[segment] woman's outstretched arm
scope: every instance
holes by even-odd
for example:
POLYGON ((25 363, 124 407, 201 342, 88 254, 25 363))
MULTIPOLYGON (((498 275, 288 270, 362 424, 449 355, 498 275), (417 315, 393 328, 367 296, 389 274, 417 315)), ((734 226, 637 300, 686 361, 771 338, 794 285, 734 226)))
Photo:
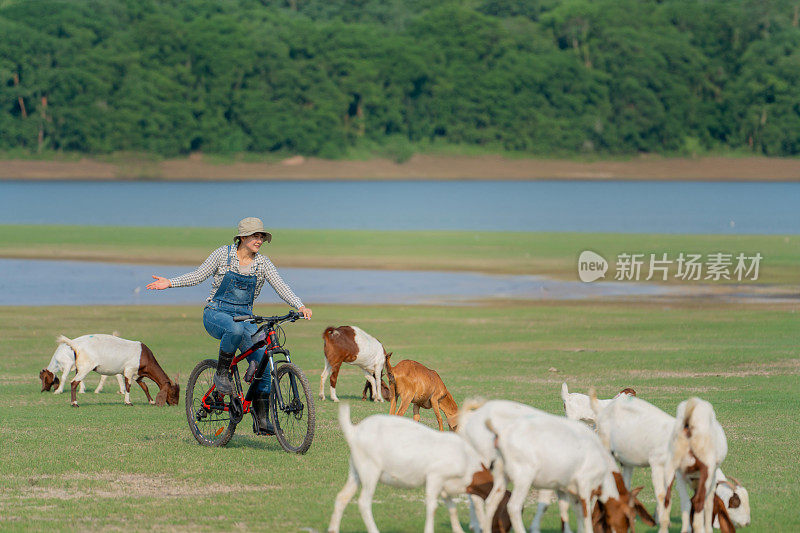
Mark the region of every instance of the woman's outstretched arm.
POLYGON ((225 245, 214 251, 195 271, 170 279, 157 276, 152 277, 157 280, 145 286, 149 289, 161 290, 171 287, 182 287, 196 285, 200 283, 209 277, 215 272, 221 257, 225 257, 225 245))

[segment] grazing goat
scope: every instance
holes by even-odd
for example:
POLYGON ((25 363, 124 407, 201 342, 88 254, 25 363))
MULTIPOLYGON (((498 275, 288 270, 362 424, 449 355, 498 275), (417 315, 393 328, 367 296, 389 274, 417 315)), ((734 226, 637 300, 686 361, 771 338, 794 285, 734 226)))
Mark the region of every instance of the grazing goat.
MULTIPOLYGON (((40 371, 39 376, 42 383, 41 392, 50 391, 53 386, 57 386, 53 394, 58 394, 62 393, 69 374, 71 370, 75 369, 75 354, 69 346, 63 343, 58 342, 58 345, 54 353, 48 366, 40 371), (57 377, 58 372, 62 374, 61 379, 57 377)), ((121 374, 116 375, 118 381, 120 395, 125 393, 124 381, 121 374)), ((101 375, 99 383, 94 392, 100 393, 108 376, 101 375)), ((85 385, 82 381, 80 385, 79 393, 85 393, 85 385)))
MULTIPOLYGON (((374 401, 371 385, 369 381, 366 381, 362 393, 362 401, 365 400, 374 401)), ((386 380, 381 379, 381 395, 385 401, 390 400, 390 391, 388 386, 385 381, 386 380)))
MULTIPOLYGON (((550 417, 570 423, 569 421, 516 402, 501 400, 484 401, 480 400, 467 400, 458 414, 458 433, 477 450, 483 463, 488 464, 502 465, 502 458, 495 445, 496 434, 488 429, 487 422, 491 422, 496 431, 501 431, 500 428, 513 427, 520 421, 532 417, 543 416, 550 417)), ((471 500, 471 528, 479 532, 484 525, 490 505, 497 506, 497 500, 502 498, 502 492, 496 492, 492 502, 487 500, 485 509, 482 501, 474 497, 471 500)), ((569 531, 567 512, 569 504, 566 491, 558 493, 562 519, 562 527, 569 531)), ((504 491, 505 479, 502 473, 494 472, 497 490, 504 491)), ((539 502, 550 498, 553 491, 544 486, 536 486, 541 489, 539 495, 539 502)), ((521 506, 526 494, 517 494, 518 507, 515 511, 520 513, 520 521, 514 530, 521 530, 521 506)), ((538 531, 539 525, 535 518, 530 531, 538 531)), ((559 449, 559 444, 553 444, 555 452, 559 449)), ((514 513, 509 506, 509 513, 514 517, 514 513)), ((584 428, 591 434, 591 430, 584 428)), ((577 422, 573 424, 583 425, 577 422)))
MULTIPOLYGON (((594 428, 596 420, 594 412, 591 407, 589 396, 579 393, 570 393, 567 385, 564 381, 561 388, 561 396, 567 418, 583 422, 594 428)), ((531 525, 531 533, 539 533, 541 520, 553 497, 552 491, 540 490, 538 496, 538 502, 536 514, 531 525)), ((564 533, 571 533, 568 520, 568 504, 559 499, 560 512, 562 519, 562 529, 564 533)), ((636 396, 635 390, 631 388, 624 388, 614 398, 624 395, 636 396)), ((613 399, 599 400, 602 405, 608 405, 613 399)))
POLYGON ((413 419, 418 422, 420 418, 419 408, 432 409, 438 422, 439 430, 443 432, 443 421, 440 413, 440 409, 445 413, 449 429, 455 431, 458 407, 454 399, 445 386, 438 373, 413 360, 404 360, 392 367, 389 360, 392 354, 386 354, 385 363, 389 383, 390 407, 390 414, 404 415, 409 405, 413 403, 413 419), (403 400, 396 411, 398 396, 403 400))
POLYGON ((180 387, 177 383, 172 381, 159 365, 150 349, 143 343, 120 338, 115 336, 99 334, 83 336, 71 340, 64 336, 58 337, 58 342, 66 344, 75 354, 76 374, 71 383, 72 392, 71 399, 73 407, 78 407, 76 392, 80 384, 88 373, 93 370, 103 375, 123 374, 125 381, 125 390, 124 403, 131 406, 130 391, 131 381, 135 379, 142 389, 150 403, 161 406, 178 404, 180 387), (160 387, 154 402, 146 385, 142 380, 146 377, 154 381, 160 387))
POLYGON ((443 497, 449 510, 452 531, 462 533, 453 497, 467 491, 477 473, 483 470, 478 454, 468 443, 455 434, 439 432, 407 419, 384 415, 372 415, 357 425, 351 424, 349 403, 342 403, 339 408, 339 422, 351 452, 348 479, 336 498, 334 509, 328 528, 329 532, 338 532, 344 510, 360 485, 362 490, 357 503, 368 533, 376 533, 378 529, 372 514, 372 500, 378 481, 392 486, 406 488, 425 486, 426 518, 424 532, 430 533, 434 531, 433 519, 438 497, 443 497))
MULTIPOLYGON (((484 467, 484 470, 474 475, 472 484, 467 489, 468 494, 477 496, 484 500, 490 495, 494 482, 493 477, 490 471, 484 467)), ((511 529, 511 520, 506 506, 511 495, 510 491, 506 490, 502 499, 492 519, 492 533, 508 533, 511 529)), ((474 514, 474 508, 471 504, 471 522, 475 519, 474 514)))
MULTIPOLYGON (((457 416, 458 422, 457 433, 464 438, 478 451, 483 464, 491 465, 500 458, 494 444, 494 435, 486 428, 486 422, 491 416, 498 417, 505 417, 510 421, 526 415, 539 413, 540 411, 526 405, 511 401, 499 400, 485 401, 481 399, 469 399, 463 405, 457 416)), ((474 531, 479 532, 485 516, 485 505, 483 501, 487 497, 478 498, 473 496, 470 501, 470 528, 474 531)), ((540 490, 538 496, 539 508, 530 528, 531 533, 539 533, 541 516, 555 493, 549 490, 540 490)), ((559 500, 563 532, 571 533, 568 521, 569 502, 565 500, 559 500)), ((499 509, 506 506, 501 502, 499 509)))
MULTIPOLYGON (((591 402, 592 408, 597 414, 597 430, 601 441, 620 463, 625 484, 630 487, 634 467, 650 467, 657 505, 656 517, 661 524, 660 529, 662 533, 667 531, 670 508, 665 481, 665 470, 669 456, 668 445, 676 422, 675 418, 647 402, 638 398, 627 396, 620 396, 603 406, 603 400, 597 400, 592 392, 591 402)), ((742 496, 747 502, 746 518, 743 512, 738 513, 740 520, 749 523, 749 498, 744 487, 738 486, 745 494, 732 498, 736 490, 718 484, 717 491, 723 499, 723 512, 726 514, 740 505, 742 496)), ((688 532, 690 527, 690 504, 686 483, 682 476, 677 476, 676 483, 681 502, 682 533, 688 532)), ((722 475, 721 470, 717 470, 718 476, 722 475)))
POLYGON ((594 530, 593 526, 616 533, 627 532, 633 525, 635 514, 639 515, 646 524, 655 525, 654 521, 636 497, 641 487, 629 492, 625 486, 616 464, 595 433, 582 423, 540 411, 535 414, 510 419, 497 409, 486 421, 485 426, 495 437, 494 442, 500 458, 493 467, 495 485, 487 501, 483 529, 488 529, 485 516, 492 516, 509 480, 514 486, 507 508, 515 531, 524 531, 521 515, 522 505, 531 487, 558 491, 560 499, 571 497, 579 518, 579 529, 587 533, 594 530))
POLYGON ((384 401, 383 396, 378 393, 378 384, 381 379, 386 353, 385 349, 379 341, 356 326, 342 326, 335 328, 330 326, 323 332, 325 365, 320 378, 320 399, 325 400, 324 387, 325 379, 330 375, 330 398, 335 402, 339 402, 335 389, 340 368, 343 362, 354 364, 362 369, 372 390, 373 401, 384 401))
POLYGON ((734 527, 745 527, 749 525, 751 519, 750 515, 749 494, 747 490, 739 481, 732 477, 729 478, 724 475, 719 467, 716 472, 716 476, 717 484, 715 492, 715 518, 713 526, 721 529, 721 524, 719 519, 722 513, 717 507, 721 503, 734 527))
MULTIPOLYGON (((726 456, 728 449, 726 436, 716 417, 713 407, 710 403, 699 398, 694 397, 679 404, 673 429, 668 445, 668 456, 665 468, 665 486, 670 488, 676 476, 683 476, 690 479, 697 479, 697 487, 691 501, 691 520, 693 533, 712 533, 713 516, 716 484, 716 472, 726 456)), ((661 521, 662 529, 669 520, 667 515, 661 521)), ((720 513, 720 526, 723 522, 723 515, 720 513)))

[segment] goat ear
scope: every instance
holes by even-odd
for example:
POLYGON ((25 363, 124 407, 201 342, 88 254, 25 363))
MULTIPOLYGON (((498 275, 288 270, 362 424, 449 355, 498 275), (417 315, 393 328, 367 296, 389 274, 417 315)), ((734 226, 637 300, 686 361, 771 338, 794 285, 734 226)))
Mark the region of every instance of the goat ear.
MULTIPOLYGON (((735 527, 721 498, 715 494, 714 499, 713 513, 719 520, 719 524, 721 533, 735 533, 735 527)), ((712 517, 712 523, 713 521, 713 515, 712 517)))
POLYGON ((639 493, 643 488, 643 486, 641 486, 634 488, 630 493, 630 494, 629 498, 631 502, 635 500, 637 497, 639 493))
POLYGON ((650 514, 642 503, 638 499, 634 499, 633 504, 633 509, 635 512, 646 525, 651 526, 655 526, 656 524, 654 518, 650 514))

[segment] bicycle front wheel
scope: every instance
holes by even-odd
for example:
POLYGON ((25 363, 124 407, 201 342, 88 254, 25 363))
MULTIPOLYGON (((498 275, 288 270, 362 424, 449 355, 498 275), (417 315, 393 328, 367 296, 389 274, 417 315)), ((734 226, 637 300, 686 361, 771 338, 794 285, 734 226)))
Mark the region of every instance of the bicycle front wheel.
POLYGON ((213 379, 217 366, 217 360, 211 359, 206 359, 197 364, 191 373, 188 381, 185 396, 185 405, 187 421, 192 434, 201 445, 208 446, 223 446, 228 443, 235 431, 236 423, 231 420, 230 412, 225 410, 224 398, 213 393, 207 396, 205 406, 202 401, 213 385, 213 379))
POLYGON ((275 388, 270 395, 270 416, 276 431, 276 436, 283 449, 291 453, 304 454, 310 447, 313 439, 315 428, 315 407, 307 379, 301 369, 292 363, 286 363, 279 366, 273 384, 275 388), (280 391, 283 406, 279 405, 276 391, 280 391))

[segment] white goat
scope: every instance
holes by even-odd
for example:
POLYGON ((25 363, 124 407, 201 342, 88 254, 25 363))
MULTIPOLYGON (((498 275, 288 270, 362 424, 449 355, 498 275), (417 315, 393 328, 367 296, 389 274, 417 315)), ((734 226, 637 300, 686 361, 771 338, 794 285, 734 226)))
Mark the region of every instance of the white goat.
MULTIPOLYGON (((561 396, 564 406, 566 418, 582 421, 594 428, 596 421, 596 415, 591 405, 589 396, 581 393, 570 393, 565 381, 561 388, 561 396)), ((636 396, 635 390, 631 388, 625 388, 618 393, 614 398, 610 399, 603 399, 599 400, 601 407, 605 407, 614 399, 622 395, 636 396)))
MULTIPOLYGON (((665 483, 668 488, 677 474, 697 479, 697 488, 692 499, 691 519, 693 533, 712 533, 714 502, 717 469, 726 457, 728 449, 726 436, 723 429, 717 420, 713 407, 710 403, 694 396, 678 405, 675 422, 668 446, 668 458, 665 468, 665 483)), ((661 519, 662 530, 666 520, 668 525, 668 516, 661 519)))
POLYGON ((179 385, 171 380, 157 362, 152 352, 145 344, 111 335, 97 334, 70 339, 64 336, 57 338, 58 342, 67 345, 75 354, 76 375, 71 382, 72 395, 71 400, 73 406, 78 407, 76 393, 79 386, 88 373, 94 370, 102 375, 123 374, 125 381, 125 389, 124 404, 130 405, 130 384, 134 378, 146 394, 149 403, 159 405, 176 405, 179 400, 179 385), (154 401, 151 397, 147 385, 142 381, 146 377, 153 380, 160 389, 154 401))
MULTIPOLYGON (((40 371, 39 376, 42 383, 42 387, 41 392, 49 391, 54 384, 56 387, 54 394, 60 394, 62 393, 70 371, 75 370, 75 353, 69 346, 57 341, 58 345, 54 353, 48 366, 40 371), (56 376, 61 372, 61 380, 56 376)), ((125 387, 123 377, 120 373, 116 375, 119 386, 119 394, 125 394, 125 387)), ((99 393, 101 392, 108 376, 101 375, 99 383, 94 392, 99 393)), ((85 393, 85 384, 81 381, 79 393, 85 393)))
POLYGON ((495 464, 492 471, 495 481, 492 493, 487 500, 483 528, 487 530, 486 516, 492 516, 505 489, 505 484, 510 481, 515 486, 507 505, 514 531, 524 531, 521 515, 522 504, 532 486, 557 491, 563 500, 568 493, 576 506, 575 512, 580 517, 578 531, 593 532, 593 524, 613 532, 626 532, 632 527, 635 513, 652 526, 654 522, 636 496, 641 487, 629 493, 624 485, 616 463, 592 430, 582 423, 540 411, 534 415, 527 415, 510 423, 503 417, 491 417, 486 423, 487 427, 496 437, 495 442, 500 458, 495 464), (496 421, 501 428, 495 426, 496 421))
MULTIPOLYGON (((501 458, 495 445, 495 434, 487 428, 487 421, 491 421, 496 431, 500 431, 506 427, 513 427, 518 421, 527 417, 546 416, 559 420, 563 419, 523 404, 502 400, 495 400, 484 402, 480 400, 467 400, 459 413, 457 433, 467 440, 478 452, 484 464, 499 464, 501 458)), ((485 503, 474 495, 471 501, 471 526, 473 530, 480 531, 484 528, 487 516, 494 516, 494 510, 489 510, 490 500, 485 503)), ((569 500, 563 491, 559 496, 559 504, 563 527, 569 532, 568 517, 569 500)), ((553 490, 536 485, 539 490, 540 510, 552 498, 553 490)), ((495 477, 495 489, 492 496, 497 500, 491 503, 495 507, 502 497, 504 489, 498 488, 505 483, 495 477)), ((531 526, 531 531, 538 531, 541 513, 538 512, 531 526)), ((518 498, 525 498, 518 494, 518 498)), ((517 511, 521 513, 521 506, 517 511)), ((592 430, 586 429, 590 434, 592 430)))
MULTIPOLYGON (((458 427, 456 432, 469 443, 478 453, 482 464, 491 465, 500 458, 494 444, 494 435, 486 426, 486 422, 491 417, 497 419, 502 416, 510 421, 523 416, 538 413, 538 410, 521 403, 504 400, 494 400, 470 399, 465 401, 458 413, 458 427)), ((486 515, 486 505, 480 497, 474 494, 470 498, 469 528, 476 532, 481 532, 486 515)), ((546 493, 547 499, 552 498, 552 491, 541 491, 546 493)), ((569 512, 569 502, 565 501, 566 513, 569 512)), ((502 422, 496 421, 498 425, 502 422)))
MULTIPOLYGON (((601 440, 621 464, 624 482, 629 489, 634 467, 650 467, 652 480, 657 504, 656 517, 661 523, 660 532, 667 531, 670 508, 670 499, 667 495, 668 490, 665 480, 665 470, 669 457, 668 444, 676 423, 676 419, 648 402, 632 396, 619 396, 610 402, 592 398, 592 409, 596 411, 597 430, 601 440), (664 516, 668 520, 660 520, 664 516)), ((730 503, 737 507, 741 504, 740 498, 746 499, 746 510, 742 509, 738 511, 739 521, 749 523, 749 498, 744 487, 738 486, 745 493, 733 498, 736 488, 732 489, 718 485, 717 490, 727 511, 731 510, 730 503)), ((681 532, 688 532, 690 527, 690 504, 685 479, 681 476, 676 476, 677 489, 680 496, 682 525, 681 532)), ((722 475, 721 469, 717 474, 722 475)))
POLYGON ((339 422, 351 452, 348 479, 336 498, 334 509, 328 528, 328 532, 338 532, 344 510, 361 484, 361 491, 358 501, 359 510, 369 533, 378 532, 372 513, 372 500, 378 481, 397 487, 409 488, 425 486, 426 514, 425 533, 434 532, 433 519, 438 497, 442 495, 449 510, 452 531, 463 533, 452 497, 464 493, 471 484, 475 474, 483 470, 478 455, 470 445, 454 433, 437 431, 406 418, 387 415, 372 415, 356 425, 351 424, 349 403, 341 403, 339 409, 339 422))
MULTIPOLYGON (((589 396, 581 393, 570 393, 565 381, 561 388, 561 396, 567 418, 584 422, 594 429, 596 423, 594 411, 592 409, 589 396)), ((553 491, 539 490, 537 510, 530 528, 531 533, 540 533, 540 527, 541 519, 553 498, 553 491)), ((559 499, 559 509, 561 517, 563 533, 571 533, 568 520, 568 504, 559 499)), ((631 388, 624 388, 614 398, 624 395, 636 396, 635 390, 631 388)), ((604 406, 609 404, 613 399, 598 400, 604 406)), ((630 489, 630 485, 626 484, 627 488, 630 489)))

